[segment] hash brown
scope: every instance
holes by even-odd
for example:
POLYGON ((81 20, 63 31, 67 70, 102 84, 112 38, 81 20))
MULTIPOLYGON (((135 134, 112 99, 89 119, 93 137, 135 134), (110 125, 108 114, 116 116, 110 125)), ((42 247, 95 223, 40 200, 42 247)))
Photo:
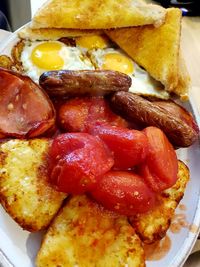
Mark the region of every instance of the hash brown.
POLYGON ((107 266, 112 267, 126 266, 137 267, 145 267, 144 251, 139 237, 136 235, 134 230, 129 224, 126 217, 114 214, 114 213, 107 211, 84 195, 72 197, 65 205, 54 220, 47 232, 42 243, 42 245, 37 256, 36 263, 36 267, 50 267, 54 266, 65 267, 73 267, 77 266, 82 267, 89 267, 93 266, 98 267, 103 267, 107 266))
POLYGON ((164 237, 169 227, 176 208, 178 204, 184 195, 184 193, 187 183, 189 180, 189 170, 183 162, 179 161, 178 176, 178 180, 174 186, 162 192, 157 198, 157 205, 151 210, 145 214, 139 214, 130 218, 130 222, 139 236, 141 240, 145 243, 149 244, 154 242, 164 237))
POLYGON ((59 209, 66 195, 66 194, 58 192, 51 186, 48 184, 47 163, 47 154, 49 145, 49 141, 46 139, 22 140, 15 139, 0 144, 0 201, 2 205, 12 218, 24 229, 32 232, 46 228, 59 209))

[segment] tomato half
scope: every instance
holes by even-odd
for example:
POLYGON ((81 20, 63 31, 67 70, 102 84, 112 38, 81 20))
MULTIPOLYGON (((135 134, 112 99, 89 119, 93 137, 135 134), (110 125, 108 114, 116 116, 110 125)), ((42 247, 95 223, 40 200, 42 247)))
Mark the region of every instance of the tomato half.
POLYGON ((176 154, 174 149, 163 132, 159 129, 155 127, 147 127, 144 131, 148 139, 149 146, 149 150, 146 159, 145 163, 144 163, 139 167, 139 171, 149 185, 154 191, 158 192, 163 190, 172 186, 176 183, 177 179, 178 167, 178 162, 176 154))
POLYGON ((76 98, 69 100, 62 104, 60 107, 58 114, 58 121, 63 130, 67 132, 84 132, 85 130, 85 124, 87 120, 89 113, 90 102, 89 99, 85 98, 76 98))
POLYGON ((91 192, 92 197, 99 203, 103 205, 107 209, 111 210, 123 215, 129 216, 133 215, 137 213, 143 213, 148 211, 154 206, 155 198, 154 194, 148 187, 140 176, 135 174, 131 172, 123 171, 109 171, 101 177, 95 187, 91 192))
POLYGON ((90 135, 86 133, 68 133, 57 136, 53 142, 49 152, 50 180, 57 186, 58 190, 63 192, 75 194, 83 193, 88 191, 96 182, 97 178, 109 171, 113 165, 114 161, 110 153, 104 143, 98 138, 90 135))
POLYGON ((84 97, 80 98, 75 98, 65 102, 61 106, 59 110, 58 116, 58 120, 63 130, 71 132, 87 132, 88 126, 93 124, 97 122, 102 122, 123 127, 127 127, 128 123, 123 119, 119 116, 113 113, 110 108, 107 102, 104 98, 100 97, 84 97))
POLYGON ((118 127, 114 127, 107 125, 99 124, 90 128, 90 132, 91 134, 99 136, 106 144, 113 153, 115 162, 114 167, 117 169, 123 170, 134 167, 136 165, 144 161, 147 153, 148 147, 148 143, 146 135, 141 131, 135 130, 131 130, 124 128, 118 127))

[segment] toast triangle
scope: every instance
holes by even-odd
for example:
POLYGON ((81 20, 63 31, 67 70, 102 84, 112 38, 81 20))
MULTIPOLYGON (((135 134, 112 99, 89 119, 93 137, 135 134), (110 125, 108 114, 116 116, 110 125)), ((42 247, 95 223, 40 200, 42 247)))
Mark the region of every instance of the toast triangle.
POLYGON ((164 24, 157 28, 152 25, 147 25, 139 27, 135 27, 112 30, 106 31, 107 35, 115 42, 137 63, 141 66, 154 78, 159 81, 165 86, 165 90, 179 94, 187 92, 188 82, 184 84, 183 82, 183 77, 187 72, 185 67, 183 67, 182 59, 179 58, 181 28, 181 11, 175 8, 167 9, 166 19, 164 24), (179 82, 181 82, 181 90, 180 86, 179 82))
POLYGON ((123 1, 119 0, 96 0, 95 2, 91 0, 51 0, 46 3, 38 10, 33 18, 31 26, 33 28, 57 28, 80 29, 107 29, 119 27, 124 27, 150 24, 161 25, 164 21, 166 12, 165 9, 157 5, 147 4, 144 3, 139 0, 127 0, 123 1))

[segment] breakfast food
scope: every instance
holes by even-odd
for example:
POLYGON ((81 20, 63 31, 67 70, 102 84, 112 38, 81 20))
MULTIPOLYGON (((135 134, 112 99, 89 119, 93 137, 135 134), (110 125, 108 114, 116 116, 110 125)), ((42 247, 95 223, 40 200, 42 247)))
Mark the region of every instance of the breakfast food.
POLYGON ((185 61, 182 54, 181 49, 179 52, 178 75, 178 81, 177 86, 171 91, 173 92, 178 96, 180 96, 180 99, 183 101, 187 101, 188 99, 188 95, 191 84, 191 81, 189 73, 185 63, 185 61))
POLYGON ((94 5, 93 1, 87 0, 80 1, 76 0, 66 0, 62 1, 56 0, 51 0, 44 4, 38 11, 34 17, 31 24, 31 28, 35 29, 46 28, 57 28, 80 29, 108 29, 118 27, 122 27, 135 26, 147 24, 153 24, 160 25, 164 20, 166 11, 161 7, 154 5, 149 5, 145 4, 139 0, 135 0, 133 1, 129 0, 122 2, 119 0, 97 0, 94 5))
MULTIPOLYGON (((112 103, 116 111, 120 112, 125 118, 129 120, 140 124, 144 126, 152 125, 161 128, 165 133, 174 146, 181 147, 186 147, 191 145, 197 139, 198 133, 198 128, 182 118, 180 118, 178 113, 171 112, 160 106, 155 104, 152 102, 137 95, 132 94, 128 92, 119 92, 114 94, 112 98, 112 103)), ((193 122, 193 118, 188 115, 193 122)))
POLYGON ((90 135, 86 133, 64 133, 66 134, 61 134, 54 139, 49 152, 49 179, 52 183, 56 185, 58 191, 60 191, 72 194, 82 194, 87 192, 91 190, 96 183, 99 178, 106 173, 113 167, 114 161, 110 152, 106 147, 104 143, 98 138, 90 135))
POLYGON ((181 11, 178 9, 173 8, 167 9, 167 13, 165 23, 156 29, 151 25, 139 27, 125 28, 107 31, 108 36, 115 42, 132 58, 141 66, 153 77, 164 85, 167 91, 178 93, 183 99, 187 97, 189 82, 189 75, 185 69, 183 59, 181 58, 180 49, 181 21, 181 11), (185 86, 179 87, 180 80, 182 75, 184 76, 185 86))
MULTIPOLYGON (((25 74, 32 78, 37 83, 38 83, 40 75, 45 72, 49 72, 43 75, 43 78, 48 76, 49 80, 45 79, 47 85, 43 87, 48 89, 48 83, 56 76, 60 78, 60 80, 65 79, 66 76, 62 70, 74 70, 91 70, 91 77, 96 75, 92 70, 112 70, 121 72, 128 75, 131 79, 131 84, 129 87, 129 91, 137 94, 154 96, 163 99, 168 99, 170 96, 161 83, 152 78, 147 72, 138 65, 126 54, 120 49, 113 46, 112 42, 104 35, 99 35, 95 34, 90 36, 83 36, 75 38, 62 38, 56 41, 39 41, 21 40, 12 50, 12 54, 13 60, 10 59, 11 70, 15 66, 19 68, 25 74), (52 56, 47 56, 49 52, 52 56)), ((58 84, 51 84, 52 89, 50 93, 53 94, 53 92, 57 93, 58 84)), ((59 81, 60 87, 59 91, 63 91, 64 84, 59 81)), ((76 76, 74 72, 75 77, 81 74, 78 71, 76 76)), ((70 79, 73 79, 73 75, 71 75, 70 79)), ((116 77, 121 76, 118 73, 116 77)), ((86 83, 90 83, 88 79, 86 83)), ((2 67, 4 63, 2 62, 2 67)))
POLYGON ((148 150, 148 146, 149 146, 147 137, 144 132, 133 129, 128 129, 124 127, 120 127, 120 126, 116 124, 114 128, 110 123, 109 125, 104 122, 103 124, 100 123, 90 124, 87 129, 89 133, 100 138, 107 146, 111 150, 113 154, 114 162, 114 168, 120 170, 126 170, 132 168, 137 165, 143 162, 147 156, 148 150), (127 154, 130 156, 126 159, 127 154))
POLYGON ((76 97, 62 103, 58 109, 58 116, 57 120, 61 128, 66 132, 88 132, 91 125, 98 123, 107 123, 111 126, 117 126, 127 128, 130 124, 125 120, 120 117, 122 116, 117 116, 110 108, 108 101, 101 97, 76 97))
POLYGON ((150 244, 164 237, 169 227, 174 214, 176 208, 180 201, 184 195, 185 189, 190 177, 189 170, 183 162, 179 161, 178 175, 178 179, 175 185, 168 189, 164 190, 161 194, 157 195, 157 205, 155 205, 151 211, 144 214, 138 214, 129 218, 130 223, 134 228, 136 232, 144 243, 150 244))
POLYGON ((7 69, 11 69, 12 65, 12 62, 9 57, 5 55, 1 55, 0 58, 0 67, 3 68, 7 69))
MULTIPOLYGON (((154 96, 163 99, 168 99, 170 94, 163 89, 163 85, 154 79, 143 69, 138 66, 131 58, 118 48, 112 48, 112 42, 107 39, 105 35, 93 35, 88 37, 68 38, 63 38, 58 41, 20 41, 19 46, 23 45, 17 61, 22 68, 24 73, 33 79, 37 84, 41 74, 44 73, 41 78, 46 83, 39 83, 46 89, 51 88, 50 94, 57 94, 59 84, 59 91, 63 91, 65 86, 67 86, 66 81, 68 70, 77 70, 77 72, 71 72, 70 81, 81 76, 80 70, 91 70, 90 75, 84 85, 91 86, 91 83, 94 83, 95 75, 95 70, 111 70, 120 72, 128 75, 131 79, 131 85, 129 81, 129 91, 137 94, 154 96), (47 56, 50 52, 51 56, 47 56)), ((121 74, 118 73, 114 76, 120 78, 121 74)), ((103 82, 102 78, 107 72, 101 74, 102 83, 103 82)), ((68 96, 70 96, 70 92, 68 89, 68 96)), ((75 91, 74 87, 70 90, 75 91)), ((94 84, 96 88, 98 84, 94 84)), ((72 83, 70 82, 70 88, 72 83)), ((74 86, 77 83, 73 83, 74 86)), ((87 91, 87 88, 83 89, 87 91)))
POLYGON ((27 39, 33 41, 55 40, 60 40, 58 39, 68 37, 74 38, 72 37, 88 36, 93 35, 91 36, 98 34, 100 35, 104 32, 101 30, 84 30, 76 29, 56 28, 42 28, 34 29, 29 26, 25 27, 24 27, 20 30, 19 35, 21 39, 27 39))
POLYGON ((47 155, 50 144, 50 140, 44 139, 22 140, 16 139, 3 142, 0 146, 0 166, 1 170, 0 175, 0 199, 2 205, 11 216, 22 228, 32 232, 38 231, 47 227, 61 206, 63 201, 67 195, 56 191, 53 187, 49 185, 48 179, 47 162, 47 155))
MULTIPOLYGON (((131 10, 133 8, 132 16, 139 16, 135 9, 149 13, 153 5, 148 5, 141 1, 128 1, 121 3, 114 1, 105 1, 101 4, 96 3, 96 10, 89 5, 93 5, 91 1, 86 0, 79 6, 79 1, 63 1, 53 0, 48 2, 36 13, 30 26, 26 27, 19 32, 19 37, 29 40, 31 47, 34 39, 34 31, 40 32, 39 36, 39 40, 51 40, 55 40, 54 31, 64 30, 73 31, 79 31, 79 34, 65 34, 64 36, 74 39, 77 52, 89 57, 95 69, 106 69, 117 70, 127 74, 132 78, 132 86, 129 91, 137 94, 154 96, 159 98, 166 99, 170 98, 170 93, 174 93, 184 100, 188 100, 188 91, 190 84, 190 78, 180 50, 181 20, 181 11, 175 8, 165 9, 166 15, 162 16, 162 24, 155 16, 157 27, 155 27, 153 22, 146 23, 143 17, 143 24, 134 24, 134 22, 127 24, 124 22, 130 17, 123 15, 123 8, 131 10), (94 37, 102 36, 103 30, 112 41, 120 47, 113 47, 110 41, 102 46, 91 47, 91 43, 95 43, 94 37), (116 25, 108 26, 112 22, 111 17, 114 18, 113 11, 120 20, 120 24, 116 18, 113 22, 116 25), (86 31, 91 31, 92 23, 97 24, 93 29, 90 36, 86 31), (95 19, 89 19, 90 13, 95 12, 95 19), (85 16, 84 6, 91 7, 85 16), (73 14, 78 14, 78 19, 75 18, 73 14), (51 16, 53 10, 55 11, 54 16, 51 16), (97 19, 101 18, 101 24, 97 19), (51 30, 53 31, 51 39, 51 30), (89 47, 86 45, 90 42, 89 47), (114 11, 111 7, 115 7, 114 11), (109 19, 109 23, 105 22, 109 19), (42 31, 44 34, 42 39, 42 31), (81 25, 78 24, 82 21, 81 25), (139 25, 143 26, 135 27, 139 25)), ((74 60, 69 58, 67 61, 73 62, 70 66, 74 64, 74 60)), ((26 62, 31 62, 30 57, 26 62)), ((90 69, 87 65, 84 69, 90 69)), ((80 69, 72 67, 72 69, 80 69)))
POLYGON ((113 48, 105 47, 104 49, 100 49, 92 50, 88 51, 91 59, 96 68, 101 69, 110 70, 110 69, 124 73, 128 75, 131 79, 132 83, 129 89, 130 92, 137 94, 145 95, 149 95, 164 99, 169 99, 169 93, 164 90, 162 84, 151 77, 148 72, 143 69, 126 54, 119 48, 113 48))
MULTIPOLYGON (((44 100, 37 105, 29 94, 21 94, 30 101, 29 112, 40 116, 46 112, 45 103, 49 104, 51 116, 50 124, 40 118, 32 129, 20 135, 10 134, 6 136, 25 138, 25 140, 2 140, 0 151, 1 172, 0 177, 0 199, 3 206, 19 225, 30 231, 48 229, 36 259, 37 266, 145 266, 145 258, 143 243, 151 243, 160 239, 165 235, 176 207, 183 195, 189 176, 189 172, 186 166, 178 160, 173 146, 190 146, 198 137, 198 129, 192 116, 177 105, 169 101, 155 101, 155 98, 169 99, 173 91, 183 99, 186 99, 189 78, 179 49, 181 16, 179 9, 166 9, 157 6, 144 4, 141 0, 113 1, 90 1, 50 0, 37 12, 31 23, 19 32, 19 41, 11 51, 11 57, 0 57, 0 65, 21 73, 15 73, 3 69, 2 82, 7 81, 8 88, 14 88, 22 82, 34 89, 35 94, 43 94, 44 100), (29 139, 42 134, 48 139, 29 139), (140 126, 137 121, 146 123, 149 127, 140 126), (133 53, 139 51, 140 62, 133 53), (166 43, 162 50, 159 39, 166 43), (37 132, 37 127, 41 122, 43 127, 37 132), (169 141, 162 130, 168 135, 173 145, 169 141), (134 123, 122 117, 134 119, 134 123), (135 36, 131 36, 134 31, 139 33, 135 36), (119 31, 126 34, 119 37, 119 31), (144 59, 151 64, 144 65, 144 59), (120 113, 115 114, 113 106, 120 113), (137 41, 138 35, 144 37, 137 41), (48 93, 49 97, 44 93, 43 89, 48 93), (140 52, 139 46, 145 53, 140 52), (10 79, 6 79, 5 72, 10 79), (135 49, 129 52, 128 48, 135 49)), ((2 116, 5 120, 7 113, 19 117, 11 104, 2 116)), ((19 104, 20 111, 24 108, 22 100, 19 104)), ((4 95, 1 100, 7 102, 4 95)))
POLYGON ((17 42, 13 47, 11 51, 11 56, 5 55, 0 55, 0 68, 3 68, 7 70, 18 71, 21 73, 22 73, 21 61, 20 60, 21 51, 22 51, 24 45, 23 42, 19 41, 21 42, 17 42))
POLYGON ((44 133, 55 125, 55 113, 54 108, 50 100, 46 94, 42 91, 40 87, 36 84, 28 77, 15 72, 0 68, 0 80, 2 87, 1 92, 3 97, 1 97, 0 102, 0 134, 4 136, 23 137, 35 137, 44 133))
POLYGON ((140 240, 128 222, 126 217, 115 214, 104 209, 84 195, 73 196, 62 208, 45 235, 42 245, 37 256, 36 263, 36 267, 55 266, 88 266, 86 267, 95 266, 101 267, 106 266, 114 267, 121 266, 145 267, 145 262, 144 251, 140 240))
POLYGON ((81 70, 83 69, 94 70, 94 67, 86 55, 82 55, 84 54, 76 47, 66 46, 63 42, 57 41, 30 42, 26 41, 28 42, 24 42, 24 46, 20 57, 24 72, 35 81, 38 82, 40 75, 46 71, 51 70, 58 70, 63 69, 71 70, 76 69, 81 70))
MULTIPOLYGON (((141 244, 134 232, 129 226, 126 219, 122 216, 114 214, 105 210, 85 196, 77 196, 71 198, 60 211, 45 235, 39 252, 37 256, 36 265, 39 267, 50 266, 62 263, 62 266, 73 266, 76 264, 80 266, 123 266, 127 265, 136 267, 145 266, 144 252, 141 244)), ((179 177, 177 183, 171 188, 165 191, 158 196, 158 200, 159 204, 150 212, 146 214, 138 215, 129 219, 140 238, 146 243, 152 243, 164 236, 168 228, 176 207, 183 196, 185 187, 189 178, 189 173, 187 167, 181 162, 179 162, 179 177)))
POLYGON ((131 78, 123 73, 118 73, 114 71, 106 70, 85 70, 73 71, 65 70, 67 71, 61 70, 63 71, 54 71, 46 72, 40 76, 39 84, 50 96, 55 97, 63 97, 87 95, 102 96, 118 91, 128 91, 131 86, 131 78))

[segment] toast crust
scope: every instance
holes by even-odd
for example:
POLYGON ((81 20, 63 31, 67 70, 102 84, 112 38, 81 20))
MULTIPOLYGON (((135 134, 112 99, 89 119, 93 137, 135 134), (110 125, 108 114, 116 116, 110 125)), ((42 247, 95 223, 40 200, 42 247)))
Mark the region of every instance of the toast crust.
POLYGON ((57 40, 63 37, 75 37, 91 35, 99 35, 103 33, 103 30, 85 30, 75 29, 55 28, 49 28, 33 29, 28 26, 25 27, 19 31, 18 36, 22 39, 27 39, 32 41, 41 40, 57 40))

